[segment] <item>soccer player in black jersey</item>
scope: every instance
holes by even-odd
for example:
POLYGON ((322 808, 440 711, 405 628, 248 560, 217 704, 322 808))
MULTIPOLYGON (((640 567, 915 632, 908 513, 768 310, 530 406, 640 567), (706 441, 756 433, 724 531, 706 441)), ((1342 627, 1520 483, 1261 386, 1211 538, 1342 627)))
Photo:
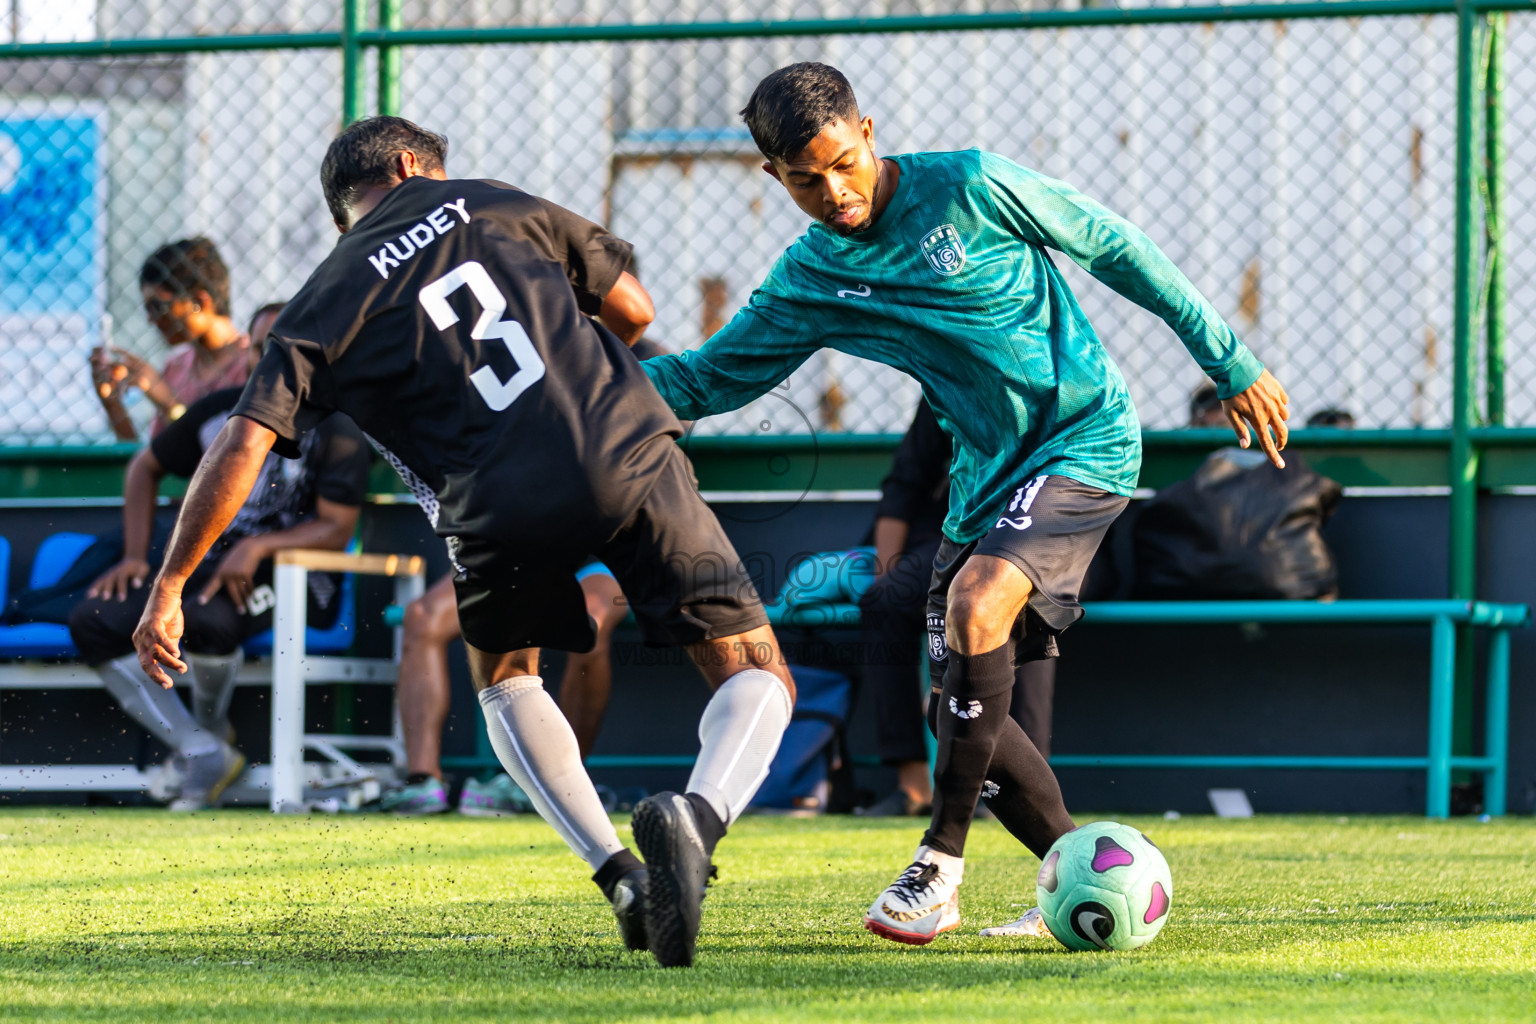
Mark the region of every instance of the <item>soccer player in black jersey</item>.
POLYGON ((688 463, 675 443, 681 428, 621 340, 589 316, 626 303, 649 311, 643 289, 624 273, 631 246, 571 212, 499 182, 446 179, 446 140, 400 118, 376 117, 352 125, 331 143, 322 166, 322 186, 342 238, 281 315, 241 401, 196 474, 134 640, 150 677, 169 687, 168 667, 182 673, 180 594, 187 578, 248 493, 267 451, 292 456, 299 438, 334 410, 348 413, 393 464, 448 544, 471 670, 497 757, 567 844, 595 870, 594 879, 611 901, 627 946, 650 949, 662 965, 691 965, 711 851, 765 776, 792 710, 794 689, 754 587, 714 516, 697 493, 688 463), (574 571, 593 555, 611 567, 650 644, 685 645, 715 692, 700 721, 701 750, 685 794, 659 793, 637 806, 632 827, 645 865, 621 844, 584 769, 573 733, 538 676, 538 648, 589 650, 595 639, 574 571))

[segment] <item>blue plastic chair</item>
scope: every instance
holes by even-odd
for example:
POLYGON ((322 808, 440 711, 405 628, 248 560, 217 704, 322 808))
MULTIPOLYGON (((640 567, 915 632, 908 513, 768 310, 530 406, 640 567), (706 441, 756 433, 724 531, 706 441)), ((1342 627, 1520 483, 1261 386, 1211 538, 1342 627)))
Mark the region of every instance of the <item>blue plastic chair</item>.
MULTIPOLYGON (((0 626, 0 657, 21 658, 73 658, 79 656, 66 625, 49 623, 29 623, 15 626, 0 626)), ((32 590, 56 585, 80 557, 97 539, 94 535, 62 531, 45 538, 35 554, 28 583, 32 590)), ((5 584, 9 572, 10 544, 0 537, 3 550, 0 554, 0 604, 5 603, 5 584)))
MULTIPOLYGON (((355 598, 353 577, 349 574, 344 574, 339 595, 340 605, 336 621, 330 628, 324 630, 311 627, 306 629, 306 653, 319 655, 344 653, 351 647, 355 633, 355 598)), ((272 648, 272 630, 266 630, 248 639, 242 646, 247 657, 264 657, 270 655, 272 648)))

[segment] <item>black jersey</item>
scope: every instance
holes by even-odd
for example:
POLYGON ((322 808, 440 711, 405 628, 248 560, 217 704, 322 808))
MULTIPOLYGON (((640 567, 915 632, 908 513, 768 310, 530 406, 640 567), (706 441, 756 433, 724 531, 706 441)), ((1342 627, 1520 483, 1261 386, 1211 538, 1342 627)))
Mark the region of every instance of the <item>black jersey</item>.
POLYGON ((347 413, 381 449, 420 501, 440 536, 479 538, 534 557, 555 547, 588 549, 612 536, 644 499, 680 426, 622 341, 583 313, 595 313, 630 259, 631 246, 571 212, 500 182, 413 178, 395 188, 345 236, 282 312, 236 411, 277 432, 279 454, 295 455, 297 439, 335 409, 347 413))

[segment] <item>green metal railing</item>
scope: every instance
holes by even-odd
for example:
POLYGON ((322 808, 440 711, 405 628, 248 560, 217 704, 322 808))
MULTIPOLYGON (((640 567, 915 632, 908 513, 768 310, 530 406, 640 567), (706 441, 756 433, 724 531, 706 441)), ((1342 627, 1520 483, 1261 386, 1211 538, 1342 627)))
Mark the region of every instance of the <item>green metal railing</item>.
MULTIPOLYGON (((482 44, 521 45, 594 42, 680 41, 885 33, 1050 29, 1438 15, 1457 19, 1453 396, 1450 430, 1357 432, 1346 441, 1350 447, 1433 445, 1444 452, 1450 490, 1449 597, 1471 601, 1477 593, 1477 499, 1484 452, 1531 444, 1530 433, 1505 429, 1505 302, 1502 204, 1506 198, 1503 94, 1505 12, 1536 11, 1536 2, 1511 0, 1368 0, 1130 9, 1104 8, 1023 12, 806 20, 437 28, 402 28, 401 0, 341 0, 340 31, 7 44, 0 47, 0 60, 160 55, 197 52, 314 49, 338 49, 342 59, 342 114, 347 123, 371 112, 397 113, 401 106, 401 48, 482 44), (1480 356, 1485 374, 1484 394, 1477 394, 1480 356), (372 83, 367 68, 370 50, 377 67, 372 83)), ((1470 643, 1461 643, 1457 695, 1457 722, 1469 722, 1472 699, 1470 643)), ((1164 434, 1155 439, 1171 446, 1210 444, 1197 433, 1181 439, 1164 434)), ((1458 750, 1469 748, 1471 734, 1457 735, 1458 750)))

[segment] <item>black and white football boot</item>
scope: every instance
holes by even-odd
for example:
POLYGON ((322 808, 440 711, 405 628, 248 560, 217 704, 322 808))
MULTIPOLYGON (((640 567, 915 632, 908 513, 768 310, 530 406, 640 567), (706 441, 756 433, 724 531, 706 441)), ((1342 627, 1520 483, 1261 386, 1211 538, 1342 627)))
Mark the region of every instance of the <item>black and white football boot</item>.
POLYGON ((645 915, 646 892, 648 885, 648 872, 632 852, 624 850, 616 854, 594 874, 593 879, 599 886, 610 903, 617 922, 621 938, 626 948, 631 951, 640 951, 648 949, 645 915))
POLYGON ((645 927, 651 951, 661 967, 692 966, 701 919, 702 901, 714 870, 709 857, 723 827, 717 820, 701 820, 706 813, 685 795, 665 791, 647 798, 636 805, 632 823, 634 838, 649 872, 645 904, 645 927))

